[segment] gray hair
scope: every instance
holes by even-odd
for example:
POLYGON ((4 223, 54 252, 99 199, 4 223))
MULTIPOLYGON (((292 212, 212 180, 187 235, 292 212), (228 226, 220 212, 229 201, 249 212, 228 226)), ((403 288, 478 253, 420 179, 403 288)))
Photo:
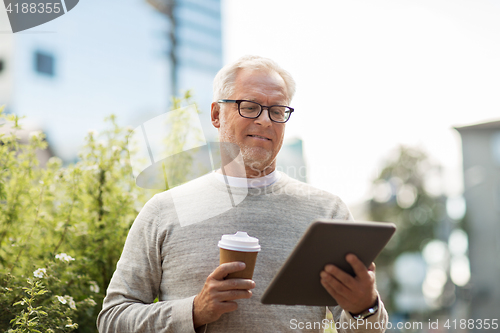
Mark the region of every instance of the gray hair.
POLYGON ((268 58, 261 57, 259 56, 247 55, 240 58, 236 61, 225 66, 218 72, 214 79, 213 86, 213 95, 214 101, 230 97, 234 91, 234 85, 238 72, 243 69, 256 70, 262 69, 275 72, 281 76, 284 81, 286 86, 288 102, 292 102, 291 101, 295 92, 295 82, 290 73, 283 69, 274 61, 268 58))

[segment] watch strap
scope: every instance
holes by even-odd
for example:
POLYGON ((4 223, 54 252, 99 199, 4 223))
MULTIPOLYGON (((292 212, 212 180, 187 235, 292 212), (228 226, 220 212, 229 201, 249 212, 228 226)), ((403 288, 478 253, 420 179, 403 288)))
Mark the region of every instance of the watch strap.
POLYGON ((378 300, 378 296, 375 305, 366 310, 359 314, 355 315, 354 316, 351 312, 352 317, 356 320, 363 320, 375 314, 378 310, 379 301, 378 300))

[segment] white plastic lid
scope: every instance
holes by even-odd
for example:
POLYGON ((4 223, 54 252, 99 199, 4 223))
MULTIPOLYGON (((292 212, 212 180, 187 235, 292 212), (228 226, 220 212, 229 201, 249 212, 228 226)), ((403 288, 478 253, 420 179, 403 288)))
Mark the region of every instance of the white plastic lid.
POLYGON ((222 235, 221 239, 218 244, 219 247, 224 249, 236 251, 247 252, 257 252, 261 250, 261 246, 259 245, 259 241, 257 238, 248 236, 246 232, 239 231, 235 234, 230 234, 222 235))

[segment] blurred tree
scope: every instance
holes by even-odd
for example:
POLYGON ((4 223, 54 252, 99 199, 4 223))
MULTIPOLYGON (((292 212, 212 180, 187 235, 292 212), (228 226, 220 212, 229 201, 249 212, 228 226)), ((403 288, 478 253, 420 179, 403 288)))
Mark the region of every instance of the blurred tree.
POLYGON ((431 182, 440 176, 440 167, 432 163, 426 153, 419 149, 410 147, 400 146, 396 151, 395 156, 386 163, 379 175, 372 185, 373 198, 369 202, 369 218, 375 221, 383 221, 392 222, 397 225, 397 231, 385 249, 376 260, 378 275, 387 281, 379 281, 379 286, 387 294, 385 304, 389 310, 395 310, 394 296, 397 289, 397 284, 393 277, 393 265, 396 258, 401 254, 407 252, 420 252, 425 244, 436 236, 437 231, 446 214, 445 197, 437 191, 433 191, 431 182))

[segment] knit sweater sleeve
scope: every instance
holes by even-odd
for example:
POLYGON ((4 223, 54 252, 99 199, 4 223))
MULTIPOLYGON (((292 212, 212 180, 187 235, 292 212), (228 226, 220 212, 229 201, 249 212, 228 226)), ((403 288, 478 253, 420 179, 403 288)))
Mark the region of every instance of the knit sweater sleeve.
POLYGON ((97 320, 99 332, 163 332, 194 332, 192 313, 194 295, 188 298, 164 301, 153 303, 160 293, 160 285, 162 277, 162 264, 161 243, 166 234, 159 229, 159 208, 154 198, 146 204, 137 217, 132 226, 126 240, 123 251, 114 274, 109 285, 102 309, 97 320))

